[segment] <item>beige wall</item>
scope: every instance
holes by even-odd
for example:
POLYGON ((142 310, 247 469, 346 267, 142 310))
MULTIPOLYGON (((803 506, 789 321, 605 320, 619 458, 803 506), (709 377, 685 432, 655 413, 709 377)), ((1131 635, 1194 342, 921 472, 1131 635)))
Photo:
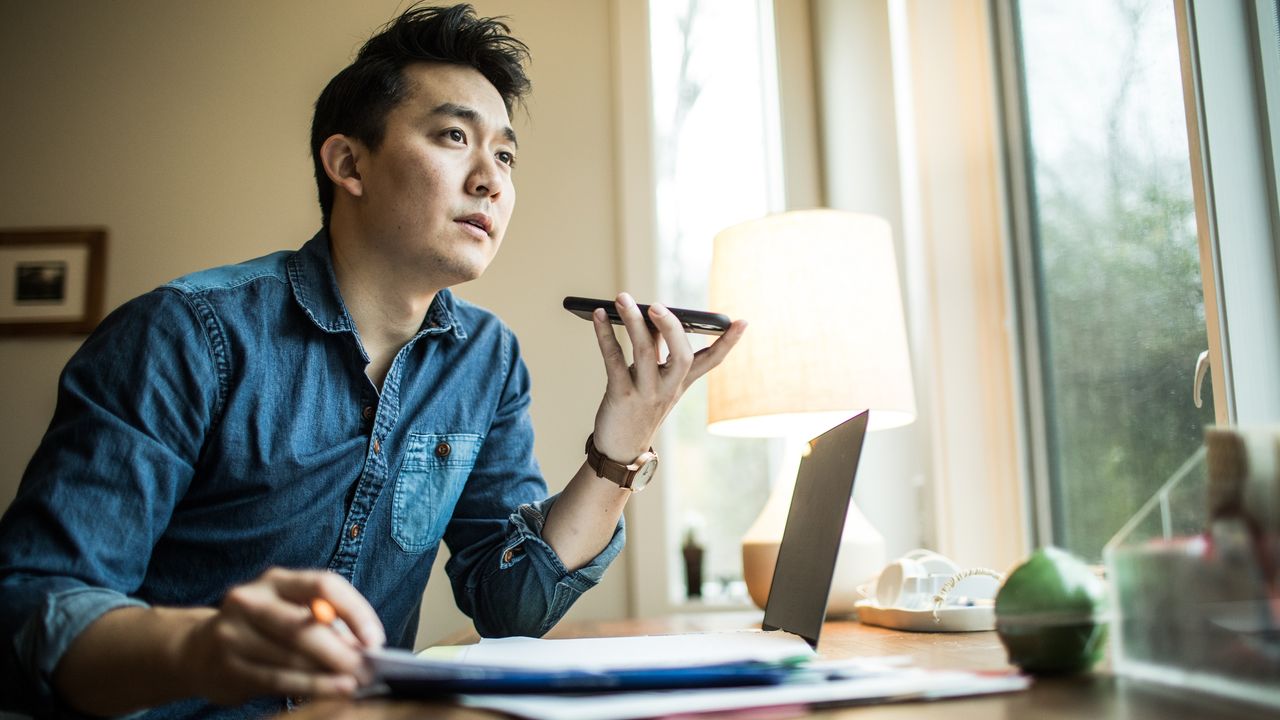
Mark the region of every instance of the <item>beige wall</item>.
MULTIPOLYGON (((398 1, 340 2, 333 0, 224 0, 214 3, 151 1, 91 2, 0 0, 0 227, 103 225, 110 229, 105 303, 109 309, 182 273, 301 245, 319 226, 307 137, 312 103, 329 77, 346 64, 364 38, 397 11, 398 1)), ((558 308, 563 294, 609 295, 616 290, 616 219, 610 76, 610 3, 594 0, 476 1, 480 14, 509 14, 513 30, 532 47, 534 93, 528 113, 514 118, 521 141, 517 210, 502 251, 485 277, 458 293, 498 312, 518 333, 535 382, 533 414, 538 434, 537 453, 553 491, 561 486, 576 467, 604 380, 591 328, 558 308)), ((80 342, 76 339, 0 340, 0 508, 11 501, 22 471, 52 414, 57 373, 80 342)), ((620 564, 571 611, 578 618, 613 617, 626 612, 626 571, 620 564)), ((466 626, 438 571, 427 593, 420 643, 466 626)))

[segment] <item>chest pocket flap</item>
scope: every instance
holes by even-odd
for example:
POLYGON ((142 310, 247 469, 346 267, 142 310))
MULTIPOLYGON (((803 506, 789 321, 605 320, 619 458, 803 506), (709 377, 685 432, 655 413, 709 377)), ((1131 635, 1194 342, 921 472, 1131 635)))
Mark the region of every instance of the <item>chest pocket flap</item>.
POLYGON ((411 433, 396 480, 393 498, 392 535, 399 547, 406 552, 422 552, 439 542, 477 457, 482 441, 481 435, 463 433, 447 434, 411 433))

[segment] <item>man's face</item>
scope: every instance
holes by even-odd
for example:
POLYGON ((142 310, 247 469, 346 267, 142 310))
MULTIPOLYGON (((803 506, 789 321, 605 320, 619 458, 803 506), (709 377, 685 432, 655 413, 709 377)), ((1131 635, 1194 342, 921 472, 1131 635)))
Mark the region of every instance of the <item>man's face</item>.
POLYGON ((403 269, 433 286, 446 287, 480 277, 501 245, 516 200, 512 175, 516 144, 505 105, 496 89, 477 70, 459 65, 419 63, 402 70, 409 87, 407 97, 387 114, 383 143, 376 152, 366 153, 356 164, 365 191, 357 207, 365 236, 390 268, 403 269))

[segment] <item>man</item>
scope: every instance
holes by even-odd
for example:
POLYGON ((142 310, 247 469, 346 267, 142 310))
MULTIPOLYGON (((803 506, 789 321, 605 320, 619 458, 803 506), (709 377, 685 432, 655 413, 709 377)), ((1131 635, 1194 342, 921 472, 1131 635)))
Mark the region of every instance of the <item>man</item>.
POLYGON ((606 477, 643 456, 662 420, 691 383, 719 363, 745 330, 740 321, 708 349, 693 354, 678 322, 659 304, 650 310, 651 331, 629 295, 616 299, 633 349, 630 367, 601 310, 593 322, 609 381, 590 436, 590 456, 560 494, 549 498, 532 453, 529 379, 513 335, 492 314, 454 298, 448 288, 480 276, 498 251, 514 206, 517 143, 508 114, 530 87, 522 67, 528 52, 505 25, 461 7, 410 9, 365 45, 352 65, 334 77, 317 102, 311 139, 325 227, 301 249, 184 277, 122 306, 88 339, 64 371, 54 418, 0 527, 0 636, 10 640, 0 657, 3 706, 41 714, 116 714, 152 707, 143 717, 243 717, 283 710, 295 696, 348 696, 358 688, 361 646, 413 644, 420 598, 441 538, 453 552, 446 569, 458 604, 484 635, 542 634, 597 580, 622 547, 621 512, 631 492, 606 477), (307 605, 318 598, 332 604, 355 638, 315 621, 307 605))

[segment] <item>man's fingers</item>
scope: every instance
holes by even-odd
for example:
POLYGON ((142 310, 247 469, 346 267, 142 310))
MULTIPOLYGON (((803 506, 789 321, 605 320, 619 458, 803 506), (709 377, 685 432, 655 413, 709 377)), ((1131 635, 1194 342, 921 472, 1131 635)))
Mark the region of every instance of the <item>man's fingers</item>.
MULTIPOLYGON (((665 370, 664 376, 677 387, 683 382, 692 362, 693 352, 682 325, 676 317, 666 308, 658 303, 650 306, 649 314, 654 324, 658 328, 667 347, 668 353, 664 364, 665 370)), ((655 355, 655 363, 659 359, 655 355)))
POLYGON ((616 297, 615 303, 631 342, 637 385, 643 390, 655 387, 658 380, 658 374, 656 352, 656 341, 634 299, 628 293, 621 293, 616 297))
POLYGON ((309 672, 325 672, 327 668, 306 655, 294 651, 263 635, 249 623, 238 619, 234 621, 220 621, 214 631, 220 646, 228 657, 240 657, 264 666, 277 667, 286 667, 309 672))
POLYGON ((306 608, 317 598, 322 598, 332 605, 337 614, 365 646, 380 646, 385 644, 386 636, 381 622, 371 605, 345 578, 332 572, 324 571, 302 571, 274 569, 264 574, 262 579, 272 584, 281 597, 306 608))
POLYGON ((376 614, 361 595, 342 577, 330 572, 271 569, 254 582, 231 589, 224 600, 223 610, 229 617, 227 623, 244 625, 244 633, 258 633, 263 643, 242 638, 242 648, 247 655, 267 665, 308 670, 307 661, 320 670, 354 674, 362 668, 363 658, 354 640, 332 624, 315 620, 309 607, 310 601, 324 599, 348 628, 364 635, 358 639, 366 645, 381 645, 385 638, 376 614), (275 644, 279 651, 266 649, 263 644, 275 644), (306 661, 300 661, 294 655, 302 656, 306 661))
POLYGON ((615 335, 607 314, 604 309, 596 309, 593 313, 592 321, 600 350, 604 362, 609 385, 617 387, 621 383, 630 383, 630 376, 625 355, 615 335))
POLYGON ((343 672, 354 672, 362 666, 362 656, 358 649, 345 639, 332 627, 315 621, 310 615, 310 611, 276 595, 264 583, 255 583, 231 590, 223 607, 237 618, 236 622, 244 625, 246 637, 239 638, 241 649, 252 653, 255 658, 265 663, 296 668, 310 669, 306 662, 299 662, 295 655, 305 657, 315 669, 343 672), (280 652, 272 652, 246 638, 248 633, 255 633, 261 637, 263 643, 276 645, 280 652))
POLYGON ((225 597, 222 605, 223 611, 237 618, 256 630, 270 637, 281 640, 289 638, 313 619, 308 608, 297 603, 283 600, 272 586, 260 581, 232 588, 225 597))
POLYGON ((727 331, 709 346, 700 350, 694 354, 690 369, 684 380, 686 388, 703 375, 721 363, 729 352, 740 339, 747 326, 747 322, 743 320, 734 320, 727 331))

